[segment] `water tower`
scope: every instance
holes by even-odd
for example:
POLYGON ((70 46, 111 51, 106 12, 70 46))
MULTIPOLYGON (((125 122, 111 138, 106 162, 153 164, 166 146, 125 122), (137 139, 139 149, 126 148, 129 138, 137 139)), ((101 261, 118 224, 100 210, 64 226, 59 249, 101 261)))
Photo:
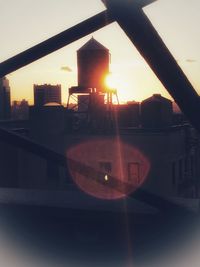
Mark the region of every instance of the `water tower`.
POLYGON ((109 65, 110 57, 109 50, 93 38, 91 38, 86 44, 77 51, 78 76, 78 85, 81 87, 91 88, 95 88, 99 92, 105 92, 105 78, 109 73, 109 65))
POLYGON ((74 86, 69 89, 69 93, 67 106, 69 107, 70 101, 72 98, 74 106, 73 107, 77 114, 79 113, 79 118, 85 118, 85 125, 89 124, 90 128, 101 127, 108 127, 108 125, 113 118, 112 114, 113 94, 117 97, 116 90, 112 90, 107 88, 105 81, 106 77, 109 73, 110 54, 108 49, 101 44, 92 37, 92 38, 77 51, 78 78, 78 86, 74 86))

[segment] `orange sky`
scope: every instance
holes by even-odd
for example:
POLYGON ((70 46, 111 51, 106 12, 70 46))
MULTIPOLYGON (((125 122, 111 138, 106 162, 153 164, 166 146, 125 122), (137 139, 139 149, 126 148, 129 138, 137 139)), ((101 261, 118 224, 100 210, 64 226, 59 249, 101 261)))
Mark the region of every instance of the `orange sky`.
MULTIPOLYGON (((3 37, 1 42, 0 61, 4 60, 15 54, 36 44, 103 10, 104 7, 100 0, 76 0, 72 1, 66 0, 59 0, 59 5, 57 0, 45 0, 41 1, 37 0, 20 0, 16 1, 10 0, 5 1, 0 0, 2 9, 0 20, 0 32, 3 37)), ((200 54, 199 49, 200 45, 200 41, 199 16, 199 9, 200 5, 199 0, 159 0, 144 10, 171 51, 197 91, 200 92, 200 85, 199 64, 200 54)), ((115 23, 94 33, 93 36, 100 42, 110 50, 112 59, 110 69, 117 82, 117 87, 120 101, 135 100, 139 101, 149 96, 154 93, 160 93, 165 96, 170 97, 166 91, 118 25, 115 23)), ((32 104, 33 94, 33 84, 51 83, 54 84, 62 84, 62 90, 63 102, 66 102, 67 96, 67 90, 69 87, 77 84, 76 50, 92 37, 90 35, 44 58, 9 75, 8 76, 12 90, 11 93, 12 100, 26 98, 32 104), (72 72, 61 70, 64 65, 72 69, 72 72)))

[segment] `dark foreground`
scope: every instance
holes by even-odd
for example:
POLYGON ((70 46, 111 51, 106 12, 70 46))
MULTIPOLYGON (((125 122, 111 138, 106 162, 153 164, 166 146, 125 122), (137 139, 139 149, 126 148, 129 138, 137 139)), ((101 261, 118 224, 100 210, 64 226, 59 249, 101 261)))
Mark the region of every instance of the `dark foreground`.
POLYGON ((55 267, 58 261, 73 267, 86 266, 119 267, 130 266, 155 266, 150 264, 162 258, 169 258, 171 253, 180 249, 188 243, 197 233, 199 220, 198 216, 187 212, 182 212, 178 213, 173 211, 163 213, 150 214, 128 213, 124 205, 124 212, 116 212, 100 210, 93 210, 73 209, 62 207, 50 207, 31 205, 0 204, 0 209, 1 229, 6 232, 13 244, 19 244, 25 253, 32 253, 42 259, 52 263, 55 267))

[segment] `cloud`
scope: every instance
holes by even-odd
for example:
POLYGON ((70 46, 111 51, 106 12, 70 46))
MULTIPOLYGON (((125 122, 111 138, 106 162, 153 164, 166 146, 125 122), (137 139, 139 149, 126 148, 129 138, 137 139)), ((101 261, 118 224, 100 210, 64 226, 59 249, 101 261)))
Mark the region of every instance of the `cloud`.
POLYGON ((66 66, 62 66, 61 69, 62 71, 71 72, 72 72, 72 69, 70 67, 66 66))
POLYGON ((197 61, 194 59, 186 59, 186 62, 189 63, 195 63, 197 61))
POLYGON ((190 63, 188 64, 196 63, 199 61, 195 59, 191 59, 189 58, 187 59, 176 59, 176 62, 179 63, 190 63))

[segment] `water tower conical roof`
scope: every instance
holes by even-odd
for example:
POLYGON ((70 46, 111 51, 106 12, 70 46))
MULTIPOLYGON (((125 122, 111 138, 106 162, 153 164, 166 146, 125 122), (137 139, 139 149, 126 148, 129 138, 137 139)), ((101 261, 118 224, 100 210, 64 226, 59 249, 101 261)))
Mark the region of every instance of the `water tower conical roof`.
POLYGON ((110 49, 108 49, 92 37, 89 41, 82 46, 78 51, 89 50, 104 50, 108 51, 110 49))

